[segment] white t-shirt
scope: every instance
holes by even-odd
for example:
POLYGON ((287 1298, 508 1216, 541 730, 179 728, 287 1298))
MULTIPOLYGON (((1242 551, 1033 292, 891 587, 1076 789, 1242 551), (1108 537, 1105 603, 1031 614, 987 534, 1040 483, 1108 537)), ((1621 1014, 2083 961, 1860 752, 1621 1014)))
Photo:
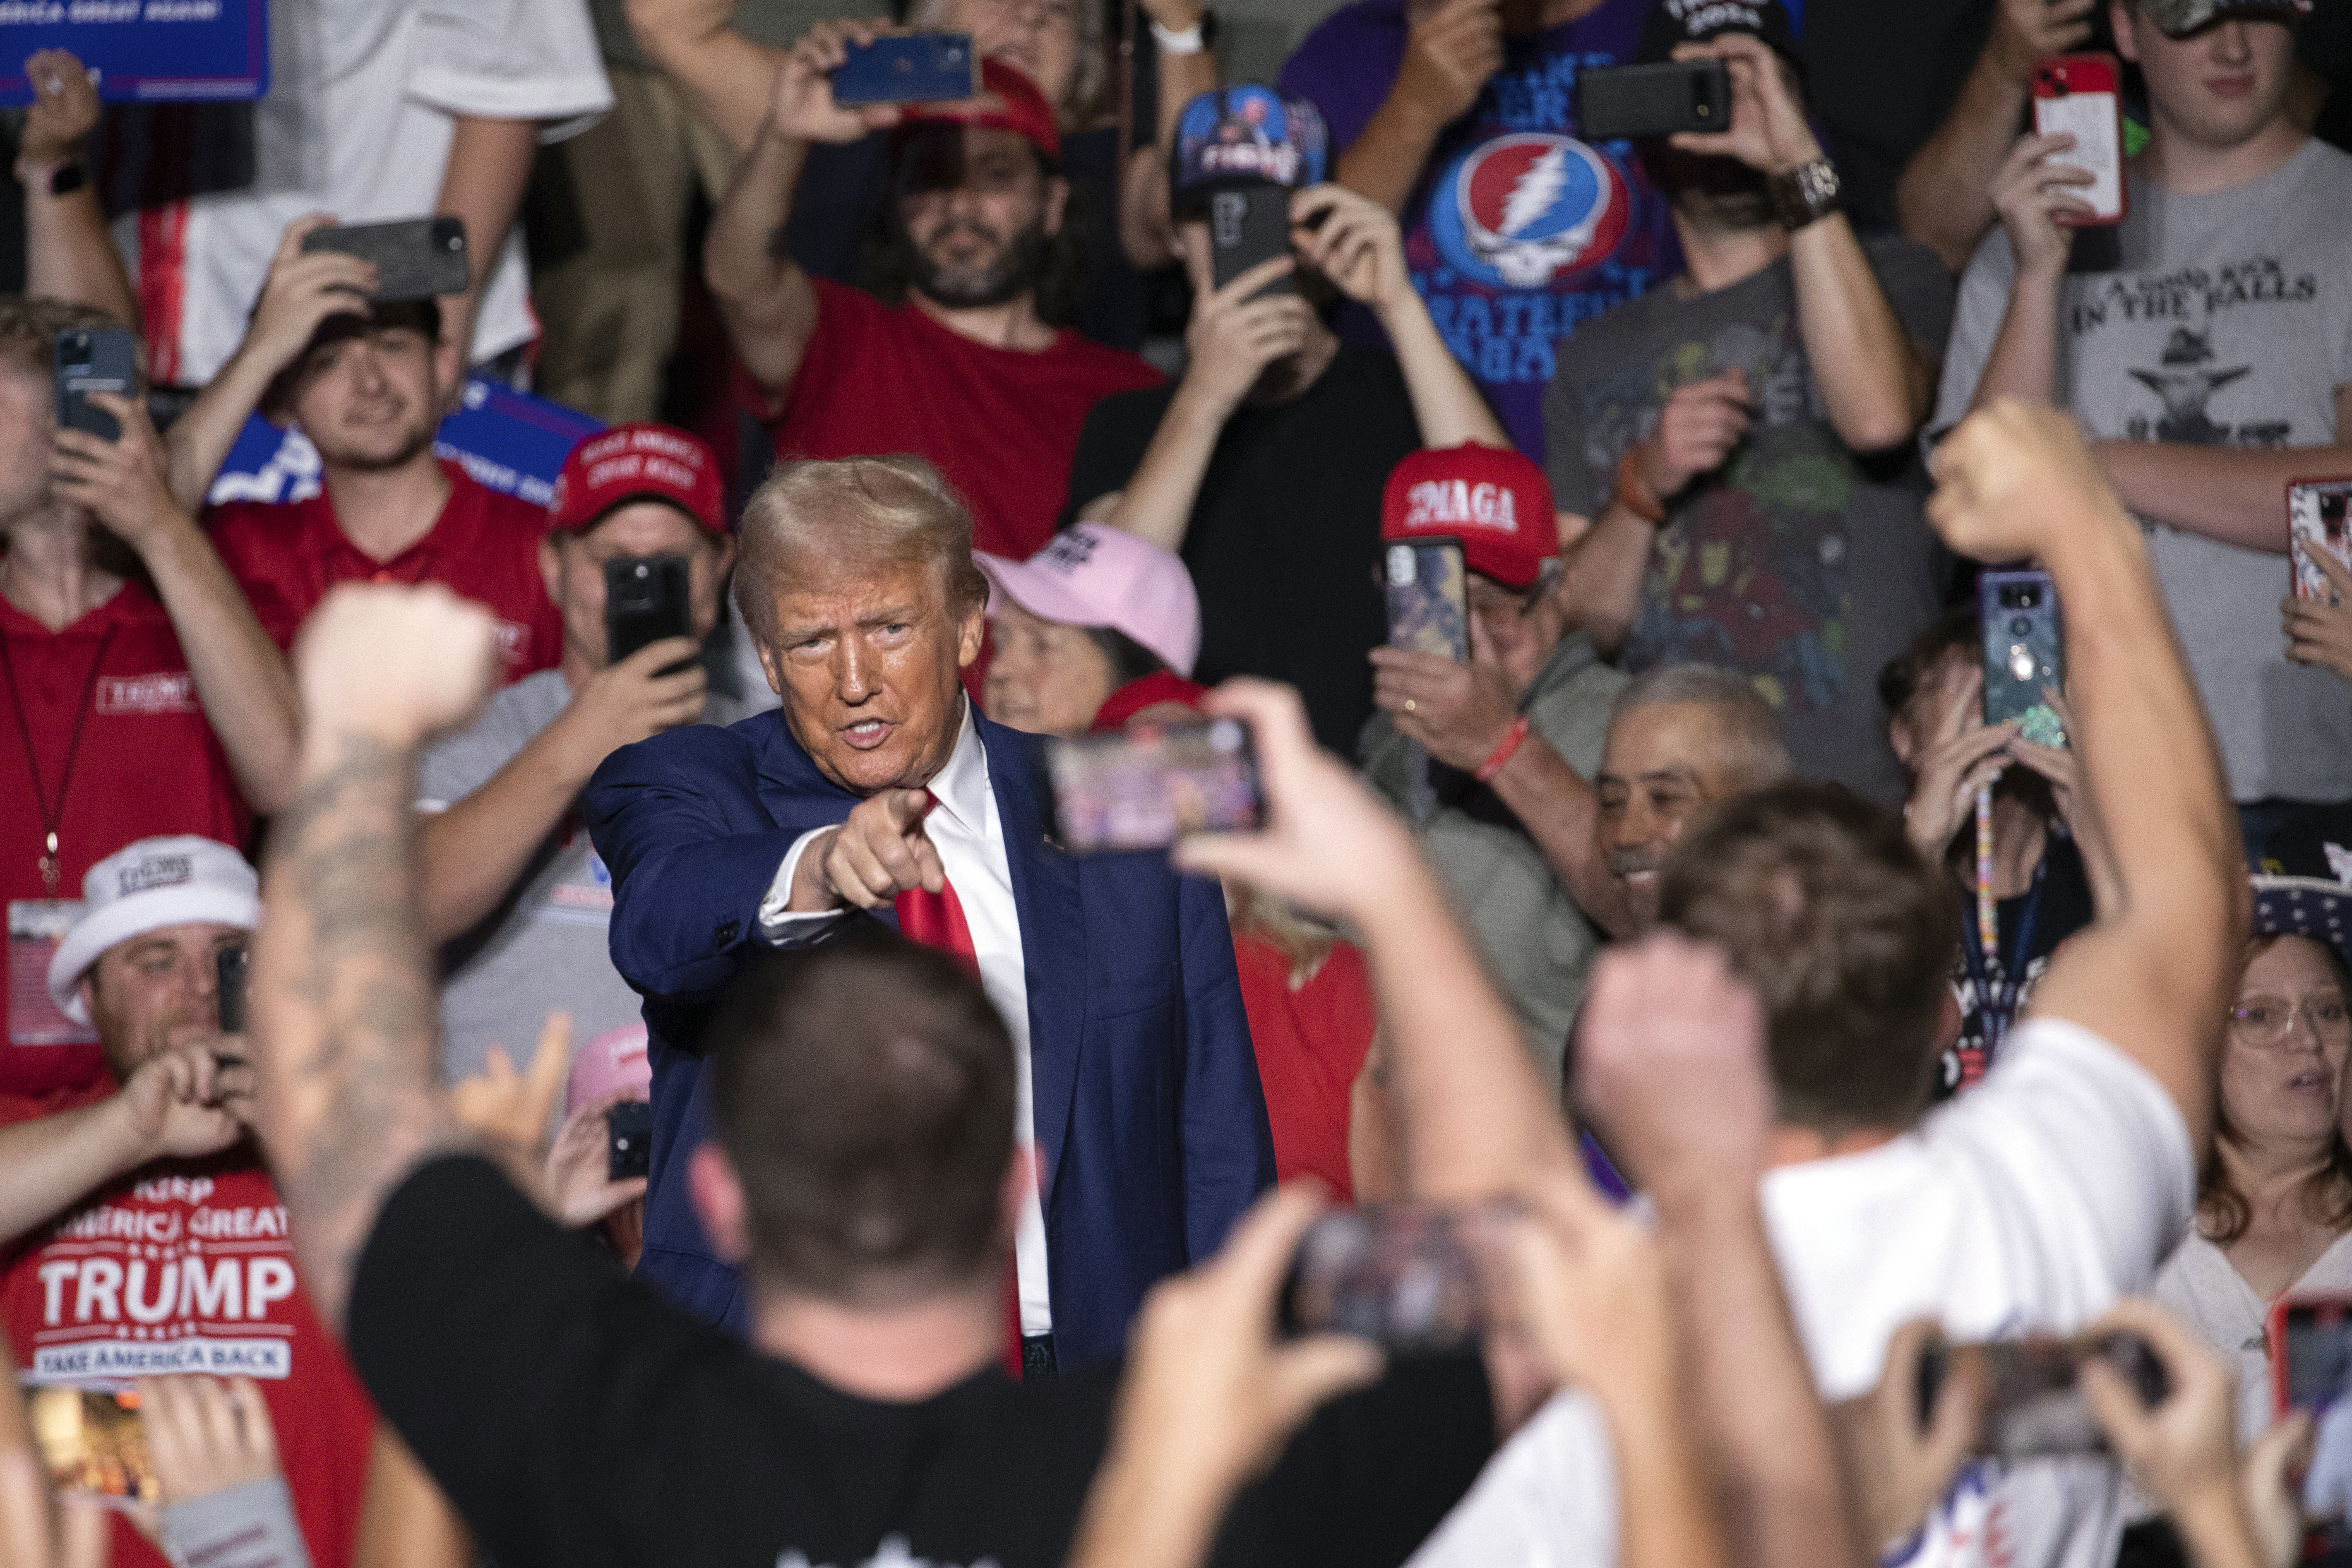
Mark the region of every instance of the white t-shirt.
MULTIPOLYGON (((209 380, 236 349, 285 226, 310 211, 331 211, 348 225, 414 217, 431 212, 441 189, 457 114, 543 121, 547 142, 578 132, 614 104, 583 0, 272 0, 272 88, 254 108, 255 175, 250 186, 126 214, 114 231, 147 304, 146 333, 152 374, 159 382, 196 386, 209 380)), ((518 220, 508 238, 478 313, 471 355, 477 363, 536 337, 518 220)))
MULTIPOLYGON (((2168 1093, 2137 1062, 2092 1032, 2058 1018, 2027 1020, 1979 1086, 1938 1108, 1913 1131, 1868 1152, 1775 1169, 1762 1183, 1766 1225, 1815 1381, 1827 1402, 1860 1397, 1877 1386, 1889 1339, 1907 1321, 1932 1316, 1955 1341, 1994 1339, 2081 1328, 2121 1295, 2141 1290, 2192 1215, 2196 1169, 2185 1124, 2168 1093)), ((1897 1560, 1946 1568, 2109 1568, 2122 1527, 2117 1471, 2104 1459, 1969 1465, 1915 1548, 1897 1560)), ((1496 1515, 1493 1528, 1460 1523, 1491 1545, 1553 1503, 1517 1486, 1507 1498, 1489 1493, 1487 1479, 1522 1470, 1512 1450, 1535 1440, 1526 1429, 1512 1437, 1443 1531, 1474 1507, 1496 1515)), ((1555 1540, 1487 1553, 1487 1568, 1528 1568, 1558 1561, 1559 1532, 1582 1528, 1553 1512, 1555 1540)))
POLYGON ((1491 1459, 1469 1491, 1407 1562, 1407 1568, 1611 1568, 1619 1559, 1618 1501, 1612 1451, 1604 1416, 1595 1401, 1582 1391, 1564 1390, 1554 1394, 1491 1459))

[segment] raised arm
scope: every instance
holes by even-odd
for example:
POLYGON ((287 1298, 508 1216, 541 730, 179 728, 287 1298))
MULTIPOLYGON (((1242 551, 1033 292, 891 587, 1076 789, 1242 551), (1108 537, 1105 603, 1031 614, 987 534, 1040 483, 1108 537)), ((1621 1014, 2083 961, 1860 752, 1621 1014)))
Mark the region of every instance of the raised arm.
POLYGON ((809 278, 779 243, 810 148, 815 142, 847 143, 896 122, 899 110, 887 105, 844 110, 833 101, 830 72, 845 61, 849 42, 868 43, 882 30, 881 24, 848 20, 820 23, 793 47, 773 77, 763 119, 712 220, 705 247, 705 273, 738 355, 757 384, 775 395, 789 389, 818 322, 818 300, 809 278))
POLYGON ((26 294, 95 306, 136 331, 141 319, 137 298, 111 236, 94 184, 83 163, 83 145, 100 111, 95 83, 78 58, 61 48, 37 51, 25 61, 24 72, 36 95, 20 128, 15 175, 25 189, 26 294), (56 174, 78 167, 81 176, 63 194, 51 188, 56 174))
POLYGON ((1899 227, 1906 237, 1933 247, 1951 271, 1960 271, 1996 216, 1989 193, 2016 133, 2027 102, 2031 69, 2037 59, 2066 53, 2087 41, 2097 0, 2000 0, 1994 9, 1991 34, 1944 121, 1905 167, 1895 192, 1899 227))
POLYGON ((1864 1561, 1852 1537, 1829 1420, 1814 1390, 1765 1229, 1759 1193, 1773 1110, 1760 1004, 1717 951, 1668 933, 1604 954, 1595 968, 1580 1036, 1577 1099, 1654 1203, 1686 1407, 1693 1412, 1732 1561, 1748 1568, 1794 1568, 1864 1561))
POLYGON ((2105 484, 2068 416, 2006 400, 1970 416, 1938 448, 1938 488, 1927 509, 1932 524, 1955 551, 1981 561, 2042 558, 2067 607, 2067 656, 2082 784, 2112 847, 2122 897, 2060 952, 2032 999, 2031 1013, 2074 1020, 2137 1058, 2172 1093, 2200 1157, 2210 1130, 2212 1075, 2245 929, 2246 889, 2237 823, 2222 779, 2214 741, 2160 596, 2138 528, 2105 484))
POLYGON ((154 584, 188 662, 196 694, 247 803, 259 814, 272 814, 292 799, 299 720, 293 683, 283 657, 256 618, 242 591, 188 511, 176 504, 166 484, 166 453, 140 400, 93 393, 90 400, 118 418, 121 436, 110 443, 89 432, 59 428, 52 473, 58 495, 83 507, 137 552, 154 584))
MULTIPOLYGON (((1935 390, 1934 370, 1912 345, 1844 215, 1833 213, 1798 229, 1789 239, 1801 336, 1831 423, 1846 447, 1859 452, 1883 451, 1908 441, 1930 410, 1935 390)), ((1726 132, 1676 134, 1671 144, 1690 153, 1730 156, 1769 177, 1786 174, 1823 156, 1783 64, 1768 45, 1748 34, 1729 34, 1705 45, 1685 45, 1675 50, 1675 59, 1720 58, 1728 69, 1732 91, 1732 123, 1726 132)))
POLYGON ((330 595, 308 626, 296 655, 305 720, 298 797, 274 826, 264 879, 265 916, 250 981, 266 1152, 286 1203, 301 1272, 323 1319, 341 1334, 355 1268, 383 1201, 419 1161, 465 1142, 437 1082, 438 1001, 434 955, 417 916, 412 805, 417 752, 425 736, 460 722, 487 697, 497 668, 491 619, 437 584, 420 588, 342 586, 330 595), (384 659, 386 647, 409 650, 401 660, 384 659))
POLYGON ((363 314, 378 277, 373 264, 332 250, 304 254, 300 244, 310 232, 336 225, 328 214, 310 214, 292 222, 282 236, 244 338, 233 356, 172 426, 165 439, 171 495, 180 510, 193 516, 201 513, 208 489, 249 416, 261 406, 274 381, 302 354, 320 325, 335 313, 363 314))
POLYGON ((1380 109, 1338 160, 1334 179, 1393 212, 1401 212, 1444 129, 1475 105, 1486 82, 1504 64, 1500 0, 1447 0, 1434 12, 1411 28, 1398 74, 1380 109))
POLYGON ((2050 160, 2073 145, 2072 136, 2019 138, 1991 180, 1990 199, 2010 242, 2014 271, 2000 324, 1969 405, 1981 408, 2002 395, 2047 404, 2057 401, 2061 299, 2073 233, 2058 221, 2060 214, 2086 215, 2092 210, 2075 191, 2092 178, 2086 171, 2050 160))
POLYGON ((457 348, 463 364, 472 364, 473 321, 484 289, 496 268, 528 184, 538 150, 537 125, 533 121, 460 115, 455 117, 454 134, 434 212, 459 216, 465 225, 471 277, 465 294, 442 297, 442 341, 457 348))
MULTIPOLYGON (((1129 263, 1140 270, 1152 270, 1177 258, 1169 200, 1169 150, 1174 146, 1174 128, 1187 101, 1199 94, 1215 89, 1223 80, 1216 53, 1206 47, 1183 54, 1161 46, 1155 48, 1156 120, 1151 145, 1136 145, 1121 175, 1119 228, 1122 247, 1129 263)), ((1150 22, 1172 34, 1182 35, 1199 27, 1205 9, 1199 0, 1150 0, 1141 8, 1150 22)))
POLYGON ((731 27, 738 0, 626 0, 625 16, 632 36, 643 52, 676 87, 690 110, 720 132, 739 156, 751 150, 766 115, 770 93, 787 52, 754 42, 731 27))
POLYGON ((1402 370, 1424 447, 1442 447, 1474 442, 1503 447, 1513 445, 1496 416, 1438 331, 1405 266, 1400 228, 1393 212, 1342 185, 1326 184, 1297 193, 1291 204, 1294 240, 1307 259, 1348 297, 1370 307, 1387 332, 1402 370), (1319 218, 1320 227, 1306 228, 1319 218))

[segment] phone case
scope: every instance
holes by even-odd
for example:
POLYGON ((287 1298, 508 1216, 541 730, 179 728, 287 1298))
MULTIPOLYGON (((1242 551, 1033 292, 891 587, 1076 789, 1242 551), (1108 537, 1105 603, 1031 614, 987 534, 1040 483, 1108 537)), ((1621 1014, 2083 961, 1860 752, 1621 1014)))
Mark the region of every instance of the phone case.
POLYGON ((463 218, 443 216, 371 225, 326 227, 306 236, 302 247, 306 253, 329 249, 352 255, 373 263, 378 269, 378 287, 372 298, 391 303, 465 292, 471 283, 467 247, 463 218))
POLYGON ((2295 479, 2285 489, 2291 541, 2290 569, 2294 596, 2322 604, 2334 604, 2336 595, 2324 574, 2291 548, 2294 541, 2326 551, 2340 564, 2352 569, 2352 521, 2347 521, 2347 510, 2352 510, 2352 478, 2295 479))
POLYGON ((1122 731, 1054 740, 1047 749, 1048 781, 1061 847, 1072 853, 1161 849, 1191 832, 1255 832, 1264 821, 1264 800, 1248 727, 1227 719, 1164 728, 1136 724, 1122 731))
POLYGON ((833 97, 837 105, 948 101, 972 99, 980 90, 979 58, 969 33, 931 32, 884 37, 866 47, 849 46, 845 61, 832 74, 833 97))
POLYGON ((1727 70, 1721 59, 1585 68, 1576 75, 1578 133, 1587 141, 1597 142, 1728 130, 1731 117, 1727 70))
POLYGON ((690 635, 689 569, 683 556, 618 557, 605 563, 608 663, 617 663, 654 642, 669 637, 690 635))
MULTIPOLYGON (((1254 266, 1290 252, 1289 188, 1269 184, 1214 191, 1209 198, 1208 217, 1211 238, 1213 281, 1221 289, 1254 266)), ((1295 276, 1285 276, 1258 289, 1251 299, 1297 293, 1295 276)))
POLYGON ((111 442, 121 437, 121 426, 114 416, 87 402, 87 395, 95 391, 132 397, 137 390, 137 347, 135 336, 125 329, 66 329, 56 336, 54 387, 56 417, 59 427, 82 430, 111 442))
POLYGON ((2077 139, 2074 148, 2053 159, 2089 170, 2096 177, 2094 185, 2074 188, 2096 211, 2096 217, 2063 219, 2072 227, 2111 226, 2124 221, 2128 208, 2127 184, 2123 175, 2124 153, 2119 64, 2112 55, 2094 53, 2042 59, 2034 68, 2032 86, 2035 131, 2042 135, 2070 133, 2077 139))
POLYGON ((1436 654, 1462 664, 1470 658, 1466 595, 1466 569, 1462 547, 1458 540, 1433 538, 1412 543, 1399 542, 1389 545, 1384 555, 1390 646, 1436 654))
POLYGON ((2352 1386, 2352 1293, 2284 1294, 2269 1310, 2265 1337, 2274 1414, 2284 1416, 2294 1408, 2322 1406, 2352 1386))
POLYGON ((1393 1203, 1333 1210, 1317 1219, 1301 1239, 1277 1306, 1279 1327, 1287 1335, 1336 1331, 1373 1339, 1395 1351, 1410 1353, 1449 1351, 1475 1342, 1486 1324, 1487 1303, 1474 1248, 1497 1224, 1504 1211, 1492 1205, 1460 1208, 1393 1203))
POLYGON ((1984 718, 1988 725, 2018 721, 2025 739, 2047 745, 2067 744, 2063 724, 2044 695, 2045 689, 2063 690, 2063 625, 2054 583, 2046 572, 1983 572, 1979 580, 1984 718))

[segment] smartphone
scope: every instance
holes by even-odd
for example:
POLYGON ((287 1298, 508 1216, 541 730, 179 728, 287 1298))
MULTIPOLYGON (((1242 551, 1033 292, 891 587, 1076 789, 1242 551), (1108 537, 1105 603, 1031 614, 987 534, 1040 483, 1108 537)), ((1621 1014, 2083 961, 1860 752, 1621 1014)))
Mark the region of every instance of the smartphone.
POLYGON ((228 1034, 244 1034, 247 1026, 247 997, 250 949, 244 942, 220 950, 215 958, 216 980, 216 1008, 220 1031, 228 1034))
POLYGON ((2302 1500, 2306 1518, 2340 1521, 2352 1497, 2351 1405, 2343 1396, 2352 1391, 2352 1295, 2283 1297, 2270 1310, 2266 1338, 2274 1411, 2282 1419, 2296 1408, 2312 1412, 2316 1425, 2315 1441, 2301 1479, 2302 1500))
POLYGON ((1720 58, 1657 64, 1589 68, 1576 73, 1578 135, 1593 142, 1660 136, 1686 132, 1722 132, 1730 129, 1730 93, 1727 67, 1720 58))
POLYGON ((608 1176, 614 1181, 648 1176, 653 1111, 647 1101, 624 1101, 608 1110, 608 1176))
POLYGON ((1463 546, 1457 539, 1433 537, 1412 542, 1393 542, 1385 548, 1384 580, 1389 620, 1389 646, 1436 654, 1463 664, 1470 658, 1466 595, 1466 569, 1463 546))
POLYGON ((121 426, 114 416, 88 403, 88 394, 98 392, 135 397, 137 385, 137 339, 126 329, 67 329, 58 331, 54 341, 55 365, 54 379, 56 418, 58 427, 82 430, 109 441, 120 439, 121 426))
POLYGON ((321 228, 306 236, 301 247, 305 253, 331 250, 352 254, 376 265, 379 285, 371 299, 386 301, 414 300, 466 292, 471 279, 465 225, 457 216, 441 216, 379 224, 321 228))
POLYGON ((2095 176, 2088 187, 2070 187, 2094 208, 2094 216, 2061 216, 2059 221, 2073 226, 2108 226, 2121 223, 2127 213, 2127 192, 2123 171, 2124 144, 2118 62, 2113 55, 2095 53, 2044 58, 2033 68, 2032 91, 2036 135, 2073 134, 2076 144, 2069 151, 2053 155, 2052 161, 2084 169, 2095 176))
POLYGON ((618 557, 604 563, 606 595, 605 619, 608 640, 608 663, 617 663, 652 643, 665 638, 691 635, 688 562, 681 555, 618 557))
POLYGON ((2325 550, 2340 564, 2352 568, 2352 534, 2347 534, 2347 499, 2352 499, 2352 478, 2293 480, 2286 490, 2291 542, 2291 570, 2294 596, 2326 605, 2336 602, 2336 592, 2324 574, 2292 548, 2292 542, 2300 541, 2315 551, 2325 550))
POLYGON ((2062 721, 2045 697, 2045 689, 2063 690, 2063 627, 2054 582, 2045 571, 1986 572, 1979 577, 1984 719, 1988 725, 2017 721, 2024 738, 2043 745, 2063 746, 2068 743, 2062 721))
MULTIPOLYGON (((1289 188, 1268 182, 1217 190, 1209 196, 1207 216, 1210 233, 1213 284, 1220 289, 1247 269, 1269 259, 1290 253, 1289 188)), ((1296 276, 1286 275, 1254 292, 1252 299, 1297 293, 1296 276)))
POLYGON ((925 102, 969 100, 980 92, 980 66, 971 33, 925 32, 877 37, 871 45, 847 44, 847 59, 831 74, 833 96, 837 105, 925 102))
POLYGON ((37 1447, 56 1489, 117 1508, 160 1502, 160 1489, 150 1462, 137 1393, 48 1384, 26 1390, 28 1413, 37 1447))
POLYGON ((1918 1408, 1923 1430, 1931 1424, 1937 1395, 1959 1358, 1977 1358, 1984 1367, 1989 1393, 1982 1424, 1971 1451, 2011 1460, 2036 1456, 2105 1452, 2105 1436, 2075 1387, 2078 1371, 2086 1360, 2100 1358, 2125 1373, 2145 1405, 2154 1406, 2168 1396, 2170 1384, 2162 1363, 2147 1342, 2129 1333, 2074 1339, 2035 1339, 1963 1345, 1931 1344, 1924 1351, 1918 1371, 1918 1408))
POLYGON ((1136 723, 1123 731, 1053 740, 1048 747, 1048 774, 1060 844, 1073 853, 1161 849, 1189 833, 1255 831, 1265 818, 1264 798, 1249 730, 1237 720, 1219 719, 1203 723, 1161 726, 1136 723))
POLYGON ((1412 1205, 1383 1205, 1330 1211, 1318 1219, 1303 1237, 1278 1301, 1279 1325, 1285 1333, 1342 1332, 1376 1340, 1395 1350, 1436 1352, 1474 1344, 1487 1325, 1487 1302, 1475 1251, 1508 1219, 1510 1211, 1499 1205, 1454 1208, 1412 1205))

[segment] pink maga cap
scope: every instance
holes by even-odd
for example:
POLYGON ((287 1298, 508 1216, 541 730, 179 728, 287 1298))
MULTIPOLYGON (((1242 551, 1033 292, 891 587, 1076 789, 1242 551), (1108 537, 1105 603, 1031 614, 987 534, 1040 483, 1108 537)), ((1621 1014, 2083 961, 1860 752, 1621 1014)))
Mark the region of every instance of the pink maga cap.
POLYGON ((1200 612, 1195 588, 1181 558, 1141 539, 1105 524, 1087 522, 1060 532, 1024 563, 976 552, 974 559, 995 590, 1040 619, 1088 627, 1105 626, 1122 632, 1181 675, 1190 675, 1198 654, 1201 637, 1200 612))
POLYGON ((617 1090, 629 1090, 635 1099, 649 1099, 651 1080, 646 1026, 640 1022, 614 1027, 583 1044, 574 1054, 567 1084, 565 1113, 568 1117, 582 1105, 617 1090))

